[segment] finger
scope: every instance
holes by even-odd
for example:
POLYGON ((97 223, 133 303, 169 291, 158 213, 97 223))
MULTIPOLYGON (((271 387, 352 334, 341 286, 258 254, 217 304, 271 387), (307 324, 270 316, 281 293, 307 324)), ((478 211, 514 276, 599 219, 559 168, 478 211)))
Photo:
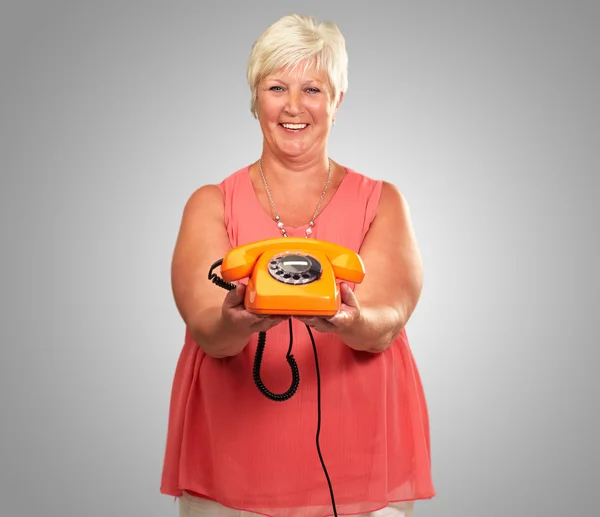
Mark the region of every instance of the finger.
POLYGON ((341 298, 341 302, 351 307, 355 308, 359 307, 358 301, 353 291, 347 283, 343 282, 340 284, 341 298))
POLYGON ((325 322, 329 325, 335 327, 342 327, 347 325, 350 321, 350 314, 346 312, 340 312, 335 315, 331 317, 326 319, 325 322))
POLYGON ((223 304, 224 308, 232 308, 237 307, 243 304, 245 295, 246 286, 243 284, 238 284, 235 289, 229 291, 225 297, 223 304))
POLYGON ((324 318, 316 317, 308 318, 304 321, 305 325, 311 328, 320 332, 324 332, 329 331, 331 327, 324 318))
POLYGON ((323 322, 312 325, 308 325, 308 328, 320 333, 327 333, 334 332, 336 329, 333 325, 323 322))
POLYGON ((304 322, 315 322, 321 320, 322 318, 318 316, 308 315, 303 316, 301 315, 294 315, 293 317, 298 320, 304 322))
POLYGON ((317 318, 309 317, 295 317, 297 320, 309 326, 314 328, 317 323, 318 323, 316 319, 317 318))
POLYGON ((256 323, 252 324, 252 328, 257 331, 268 330, 272 328, 289 319, 289 317, 262 316, 256 323))

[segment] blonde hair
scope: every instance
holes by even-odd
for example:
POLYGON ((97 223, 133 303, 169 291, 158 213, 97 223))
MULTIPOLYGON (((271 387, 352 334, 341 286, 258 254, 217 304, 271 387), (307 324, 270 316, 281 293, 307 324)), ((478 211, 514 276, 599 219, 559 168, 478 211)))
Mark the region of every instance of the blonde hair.
POLYGON ((337 26, 330 22, 318 22, 311 17, 292 14, 280 18, 263 32, 253 45, 247 68, 247 81, 252 93, 250 109, 254 117, 257 118, 257 86, 263 78, 282 68, 292 68, 305 60, 309 66, 314 66, 316 72, 325 71, 333 98, 332 102, 337 102, 340 94, 348 90, 348 58, 344 38, 337 26))

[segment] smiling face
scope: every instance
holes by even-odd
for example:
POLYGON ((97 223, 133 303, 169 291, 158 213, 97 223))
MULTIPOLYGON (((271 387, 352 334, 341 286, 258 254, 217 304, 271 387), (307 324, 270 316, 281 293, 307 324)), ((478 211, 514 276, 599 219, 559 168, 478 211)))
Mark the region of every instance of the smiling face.
POLYGON ((326 146, 328 134, 339 103, 334 103, 325 73, 316 73, 312 67, 306 67, 302 64, 292 69, 282 69, 266 77, 258 83, 257 96, 257 113, 266 144, 272 153, 295 158, 322 152, 326 146))

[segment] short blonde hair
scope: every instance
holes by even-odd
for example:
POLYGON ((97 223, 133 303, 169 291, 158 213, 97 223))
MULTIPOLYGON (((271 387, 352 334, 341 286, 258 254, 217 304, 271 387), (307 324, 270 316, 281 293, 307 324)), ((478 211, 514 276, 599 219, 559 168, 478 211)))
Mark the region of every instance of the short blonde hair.
POLYGON ((271 25, 253 44, 247 68, 247 80, 252 93, 250 108, 253 115, 257 119, 257 88, 260 81, 265 77, 282 68, 293 67, 303 61, 307 61, 314 65, 317 72, 324 70, 328 78, 334 103, 338 101, 340 93, 346 92, 348 87, 348 57, 344 38, 337 26, 331 22, 318 22, 311 17, 292 14, 281 18, 271 25))

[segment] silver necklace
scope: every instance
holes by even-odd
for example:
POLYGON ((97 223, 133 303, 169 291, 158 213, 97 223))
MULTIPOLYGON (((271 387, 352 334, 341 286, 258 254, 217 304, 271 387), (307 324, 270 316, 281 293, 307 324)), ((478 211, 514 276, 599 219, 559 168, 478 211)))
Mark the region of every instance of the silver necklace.
MULTIPOLYGON (((259 170, 268 196, 270 201, 277 225, 281 233, 284 237, 288 237, 285 227, 277 211, 266 180, 262 167, 261 159, 259 162, 259 170)), ((315 220, 320 210, 321 205, 324 199, 331 177, 331 160, 328 160, 328 174, 326 182, 319 201, 313 216, 305 232, 305 237, 308 238, 313 232, 312 228, 314 228, 315 220)))

